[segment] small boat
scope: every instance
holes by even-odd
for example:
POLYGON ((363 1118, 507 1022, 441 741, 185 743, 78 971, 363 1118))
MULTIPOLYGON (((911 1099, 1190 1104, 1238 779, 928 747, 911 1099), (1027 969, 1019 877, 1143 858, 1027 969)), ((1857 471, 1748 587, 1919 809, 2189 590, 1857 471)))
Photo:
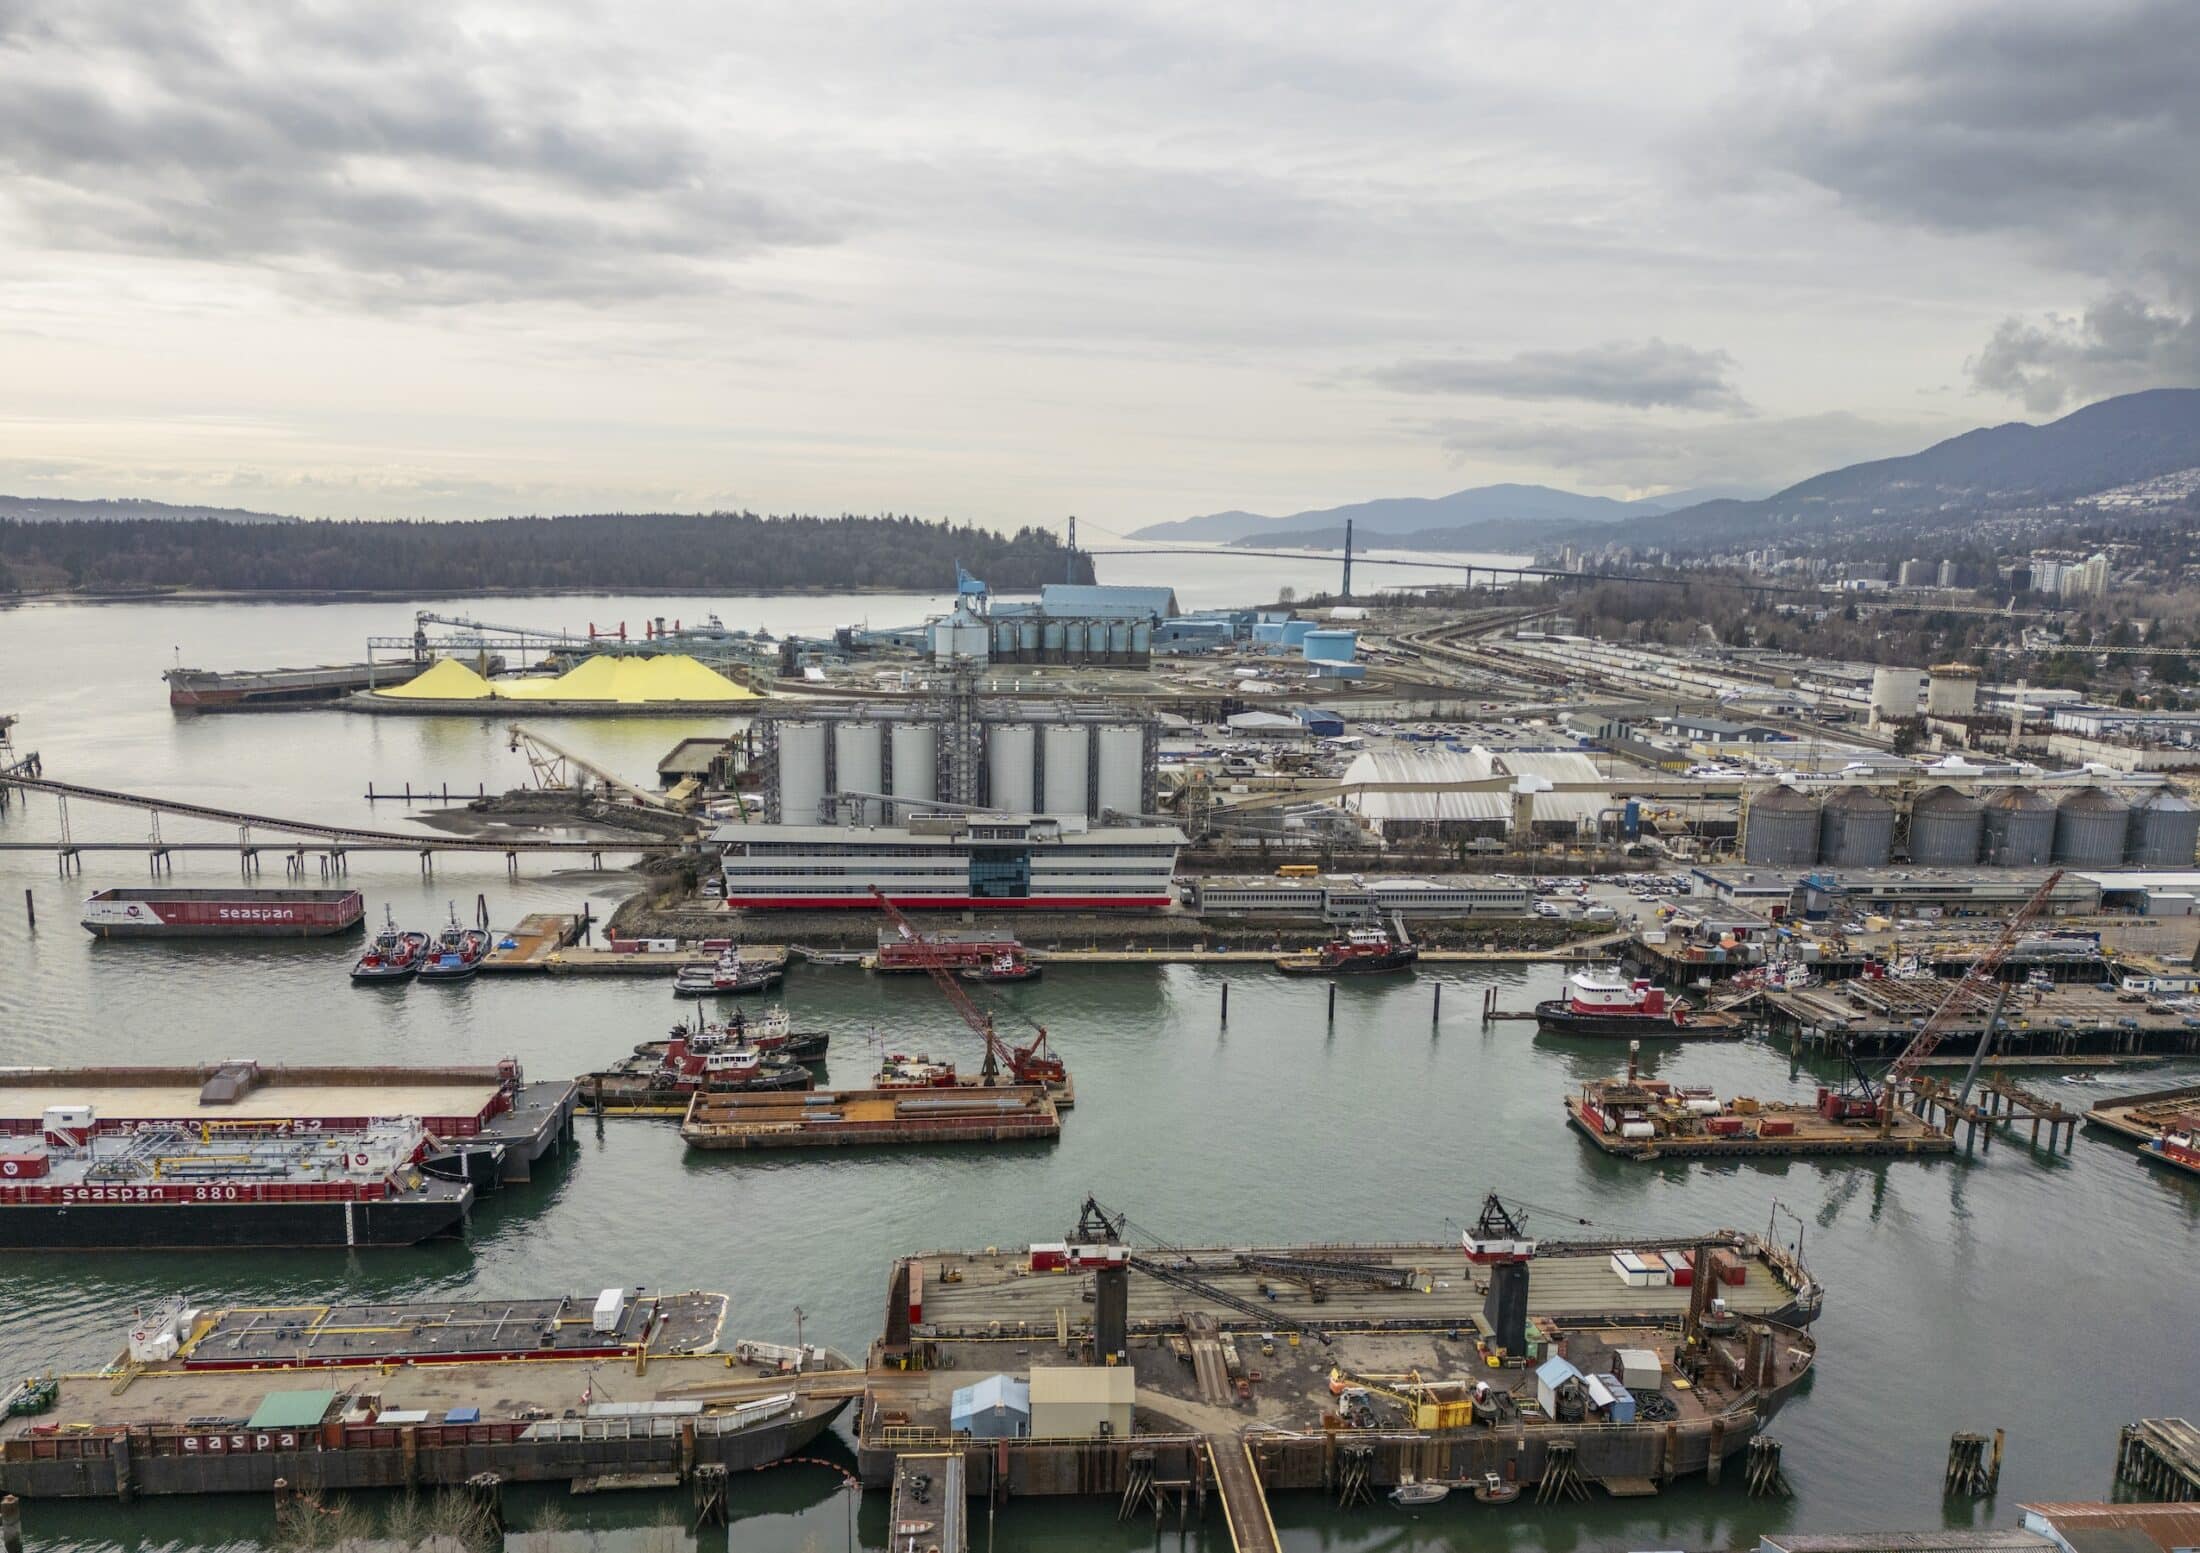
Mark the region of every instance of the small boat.
POLYGON ((2165 1128, 2143 1144, 2140 1153, 2144 1157, 2188 1171, 2200 1173, 2200 1142, 2191 1130, 2183 1128, 2165 1128))
MULTIPOLYGON (((670 1032, 671 1040, 683 1041, 690 1050, 707 1051, 723 1045, 749 1044, 768 1054, 782 1055, 800 1063, 813 1065, 825 1062, 830 1040, 829 1031, 795 1031, 784 1008, 775 1007, 753 1017, 737 1010, 726 1023, 706 1023, 699 1016, 695 1023, 675 1025, 670 1032)), ((659 1058, 669 1049, 670 1041, 640 1042, 635 1048, 636 1056, 659 1058)))
POLYGON ((1551 1033, 1625 1038, 1675 1036, 1689 1033, 1688 1022, 1693 1010, 1685 1000, 1670 997, 1645 978, 1629 976, 1617 968, 1584 968, 1569 977, 1567 997, 1539 1001, 1534 1008, 1539 1030, 1551 1033))
POLYGON ((1520 1497, 1521 1489, 1518 1482, 1507 1482, 1495 1472, 1485 1474, 1474 1490, 1474 1497, 1478 1502, 1486 1504, 1502 1504, 1512 1502, 1520 1497))
POLYGON ((489 935, 481 929, 462 927, 457 918, 454 905, 450 922, 440 931, 434 944, 428 946, 416 974, 423 980, 454 981, 470 978, 478 969, 489 948, 489 935))
POLYGON ((1448 1497, 1450 1486, 1442 1483, 1409 1480, 1401 1483, 1392 1489, 1389 1496, 1394 1503, 1404 1507, 1416 1507, 1440 1503, 1448 1497))
POLYGON ((1015 983, 1039 979, 1041 968, 1027 959, 1019 947, 998 954, 981 965, 964 967, 958 973, 962 980, 985 983, 1015 983))
POLYGON ((954 1088, 961 1082, 953 1062, 936 1062, 924 1053, 913 1057, 897 1052, 884 1059, 873 1081, 874 1089, 954 1088))
POLYGON ((1352 929, 1344 938, 1331 941, 1314 950, 1280 956, 1274 962, 1276 969, 1286 974, 1323 975, 1373 974, 1410 969, 1419 957, 1418 947, 1380 928, 1352 929))
POLYGON ((2060 1080, 2063 1084, 2099 1087, 2102 1082, 2098 1076, 2086 1073, 2067 1073, 2062 1075, 2060 1080))
POLYGON ((428 935, 418 931, 400 931, 395 925, 393 916, 386 907, 386 925, 354 964, 349 974, 354 983, 384 984, 409 980, 419 971, 428 947, 428 935))
POLYGON ((676 997, 697 997, 745 994, 766 991, 779 985, 784 973, 783 963, 776 961, 745 961, 736 945, 723 951, 714 962, 685 964, 676 972, 673 988, 676 997))

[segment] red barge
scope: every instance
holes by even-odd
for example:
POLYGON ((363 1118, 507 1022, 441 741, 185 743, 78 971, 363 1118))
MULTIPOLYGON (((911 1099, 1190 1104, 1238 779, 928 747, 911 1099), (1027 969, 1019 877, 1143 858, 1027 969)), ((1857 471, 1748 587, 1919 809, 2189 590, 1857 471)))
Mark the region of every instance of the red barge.
POLYGON ((364 919, 364 898, 357 890, 125 887, 99 891, 88 899, 81 920, 86 930, 101 938, 300 937, 335 935, 358 928, 364 919))

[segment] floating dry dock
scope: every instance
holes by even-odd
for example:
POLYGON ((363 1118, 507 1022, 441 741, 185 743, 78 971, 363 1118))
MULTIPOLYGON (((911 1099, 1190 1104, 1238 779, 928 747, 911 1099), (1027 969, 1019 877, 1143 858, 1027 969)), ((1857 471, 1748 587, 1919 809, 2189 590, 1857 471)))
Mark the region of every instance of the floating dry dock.
MULTIPOLYGON (((487 1302, 431 1307, 354 1307, 352 1313, 380 1328, 381 1362, 333 1367, 314 1359, 283 1365, 284 1342, 262 1344, 277 1363, 251 1369, 194 1367, 186 1355, 124 1362, 108 1375, 63 1378, 49 1411, 0 1423, 0 1491, 27 1497, 130 1499, 138 1495, 270 1491, 278 1480, 315 1495, 378 1487, 409 1489, 457 1485, 486 1472, 509 1482, 652 1477, 679 1482, 703 1466, 749 1469, 801 1452, 861 1390, 861 1376, 834 1350, 745 1343, 729 1354, 686 1352, 700 1324, 715 1317, 715 1296, 643 1336, 648 1302, 629 1298, 611 1335, 594 1333, 596 1310, 585 1298, 576 1302, 589 1335, 569 1354, 510 1352, 541 1334, 490 1343, 499 1358, 454 1360, 439 1350, 449 1322, 496 1322, 487 1302), (615 1350, 613 1363, 588 1350, 607 1341, 615 1350)), ((230 1314, 193 1345, 194 1354, 229 1331, 252 1346, 252 1314, 230 1314)), ((564 1330, 553 1302, 513 1302, 514 1315, 542 1315, 564 1330)))
POLYGON ((1007 1142, 1059 1137, 1061 1112, 1045 1085, 962 1089, 821 1090, 805 1092, 697 1093, 680 1130, 689 1147, 706 1150, 746 1150, 802 1147, 1007 1142))
POLYGON ((1070 1241, 1013 1253, 932 1253, 897 1263, 858 1421, 863 1479, 883 1487, 906 1455, 959 1454, 971 1494, 1110 1494, 1132 1512, 1172 1492, 1217 1493, 1238 1547, 1270 1524, 1264 1493, 1284 1488, 1325 1490, 1348 1502, 1409 1480, 1478 1485, 1490 1473, 1548 1499, 1601 1483, 1614 1493, 1648 1493, 1680 1475, 1717 1472, 1764 1427, 1812 1367, 1814 1343, 1799 1327, 1766 1316, 1817 1310, 1817 1288, 1790 1261, 1749 1238, 1725 1234, 1689 1248, 1706 1268, 1724 1251, 1746 1280, 1653 1286, 1620 1275, 1608 1244, 1549 1247, 1504 1266, 1476 1265, 1456 1243, 1175 1250, 1162 1253, 1070 1241), (999 1374, 1027 1389, 1028 1434, 981 1439, 954 1432, 955 1392, 999 1374))
POLYGON ((570 1136, 579 1087, 571 1080, 528 1082, 518 1063, 440 1067, 263 1065, 249 1060, 201 1066, 0 1069, 0 1135, 38 1136, 54 1107, 90 1107, 95 1132, 133 1132, 157 1124, 199 1133, 351 1131, 394 1116, 417 1119, 480 1188, 530 1179, 537 1163, 570 1136))

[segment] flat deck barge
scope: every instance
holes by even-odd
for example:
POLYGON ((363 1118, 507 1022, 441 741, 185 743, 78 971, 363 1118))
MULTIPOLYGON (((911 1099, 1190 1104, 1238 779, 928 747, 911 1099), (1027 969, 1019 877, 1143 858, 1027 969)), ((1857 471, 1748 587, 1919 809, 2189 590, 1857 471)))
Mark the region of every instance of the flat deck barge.
POLYGON ((359 891, 338 889, 117 887, 95 892, 87 901, 80 922, 93 936, 105 939, 174 939, 220 937, 307 937, 335 935, 357 929, 364 919, 364 899, 359 891))
POLYGON ((1061 1128, 1061 1112, 1046 1086, 1034 1085, 965 1090, 821 1090, 806 1092, 699 1093, 693 1098, 680 1132, 690 1148, 706 1150, 751 1150, 804 1147, 997 1143, 1058 1138, 1061 1128))
POLYGON ((126 1364, 159 1354, 186 1371, 348 1368, 392 1364, 439 1364, 548 1359, 658 1358, 716 1350, 729 1304, 724 1294, 700 1292, 661 1294, 616 1289, 591 1297, 352 1303, 197 1310, 175 1305, 132 1332, 126 1364))
POLYGON ((1922 1156, 1954 1153, 1955 1138, 1897 1103, 1883 1117, 1829 1116, 1823 1089, 1817 1106, 1735 1097, 1723 1100, 1706 1091, 1678 1090, 1666 1083, 1616 1078, 1591 1082, 1564 1099, 1567 1121, 1603 1152, 1631 1160, 1821 1156, 1922 1156))
POLYGON ((370 1487, 415 1490, 454 1486, 484 1472, 512 1482, 565 1482, 596 1477, 670 1474, 679 1482, 706 1464, 742 1471, 800 1454, 860 1392, 862 1375, 838 1352, 813 1346, 797 1372, 792 1348, 751 1342, 728 1354, 647 1356, 645 1363, 562 1357, 294 1370, 187 1369, 177 1363, 142 1366, 120 1374, 63 1377, 52 1409, 0 1423, 0 1491, 28 1498, 132 1498, 143 1495, 270 1491, 278 1479, 322 1496, 370 1487))
POLYGON ((60 1106, 89 1106, 93 1128, 102 1133, 133 1132, 157 1123, 198 1133, 305 1132, 356 1129, 393 1116, 416 1119, 452 1153, 468 1157, 468 1174, 480 1188, 532 1179, 537 1164, 569 1139, 580 1090, 574 1080, 527 1081, 517 1062, 492 1065, 438 1067, 265 1065, 245 1060, 195 1067, 0 1068, 0 1137, 40 1135, 50 1109, 60 1106))
POLYGON ((2087 1110, 2087 1122, 2139 1141, 2142 1159, 2200 1176, 2200 1085, 2189 1085, 2105 1100, 2087 1110))

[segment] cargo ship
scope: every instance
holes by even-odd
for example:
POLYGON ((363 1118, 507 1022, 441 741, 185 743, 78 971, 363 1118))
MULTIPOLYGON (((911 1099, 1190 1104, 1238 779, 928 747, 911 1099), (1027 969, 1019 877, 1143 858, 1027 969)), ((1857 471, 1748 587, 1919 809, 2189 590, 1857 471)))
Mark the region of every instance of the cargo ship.
POLYGON ((669 1039, 638 1043, 633 1051, 637 1057, 662 1059, 675 1041, 683 1042, 690 1050, 707 1051, 726 1044, 751 1044, 767 1054, 778 1054, 811 1067, 825 1062, 830 1042, 829 1031, 795 1031, 784 1008, 775 1007, 753 1017, 738 1010, 725 1023, 705 1022, 699 1014, 694 1024, 673 1025, 669 1039))
POLYGON ((50 1107, 37 1142, 12 1141, 0 1157, 0 1249, 196 1249, 403 1246, 459 1231, 475 1197, 471 1184, 432 1175, 422 1167, 434 1146, 418 1122, 387 1123, 354 1131, 282 1134, 148 1126, 126 1134, 100 1131, 90 1105, 50 1107))
POLYGON ((319 1310, 226 1311, 185 1321, 143 1320, 107 1374, 58 1376, 43 1414, 0 1419, 0 1491, 25 1498, 103 1498, 303 1490, 306 1504, 366 1488, 453 1492, 485 1472, 508 1483, 676 1484, 709 1467, 737 1474, 803 1453, 861 1391, 862 1376, 836 1348, 752 1340, 705 1346, 724 1316, 718 1295, 651 1296, 636 1288, 568 1299, 345 1305, 319 1310))
POLYGON ((1410 969, 1418 959, 1419 949, 1378 928, 1351 930, 1346 937, 1327 942, 1315 950, 1281 956, 1274 961, 1276 969, 1286 974, 1319 975, 1375 974, 1410 969))
POLYGON ((101 938, 268 937, 330 936, 358 928, 364 920, 364 897, 356 890, 306 889, 122 887, 98 891, 88 899, 80 922, 90 933, 101 938))
MULTIPOLYGON (((370 662, 262 670, 218 671, 178 667, 163 672, 172 710, 190 713, 287 709, 341 701, 357 692, 410 679, 426 665, 413 662, 370 662)), ((487 675, 501 673, 506 663, 500 655, 491 655, 483 666, 487 675)))
POLYGON ((1583 968, 1570 975, 1566 997, 1540 1001, 1534 1006, 1538 1028, 1546 1033, 1618 1038, 1676 1038, 1694 1034, 1727 1035, 1737 1032, 1732 1020, 1701 1021, 1685 999, 1673 998, 1646 978, 1631 976, 1616 968, 1583 968))

